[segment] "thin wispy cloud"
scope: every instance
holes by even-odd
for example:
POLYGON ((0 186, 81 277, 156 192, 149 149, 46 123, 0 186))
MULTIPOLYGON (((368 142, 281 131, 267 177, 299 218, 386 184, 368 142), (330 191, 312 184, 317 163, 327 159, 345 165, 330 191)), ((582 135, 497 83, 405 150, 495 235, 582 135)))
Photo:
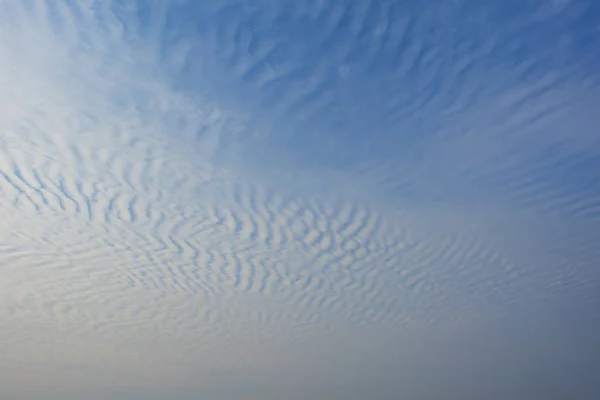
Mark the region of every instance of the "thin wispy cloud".
POLYGON ((487 398, 595 398, 600 362, 598 341, 600 198, 599 74, 598 5, 588 0, 514 2, 312 1, 0 1, 0 397, 13 399, 180 398, 240 399, 487 398))

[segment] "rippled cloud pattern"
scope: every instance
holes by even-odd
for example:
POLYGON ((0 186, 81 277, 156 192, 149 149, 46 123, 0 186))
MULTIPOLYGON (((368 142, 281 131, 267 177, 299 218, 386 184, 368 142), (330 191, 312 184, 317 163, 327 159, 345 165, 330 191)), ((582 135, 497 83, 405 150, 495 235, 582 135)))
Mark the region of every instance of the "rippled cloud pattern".
POLYGON ((600 2, 593 0, 478 1, 474 0, 205 0, 0 0, 0 398, 10 400, 57 399, 325 399, 600 399, 600 43, 600 2))

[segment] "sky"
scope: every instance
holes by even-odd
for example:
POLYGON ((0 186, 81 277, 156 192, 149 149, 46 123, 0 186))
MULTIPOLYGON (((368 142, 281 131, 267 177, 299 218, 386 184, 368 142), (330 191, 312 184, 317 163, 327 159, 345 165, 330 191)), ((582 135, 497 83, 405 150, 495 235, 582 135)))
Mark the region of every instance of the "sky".
POLYGON ((600 399, 600 84, 600 2, 593 0, 277 0, 0 0, 0 398, 10 400, 59 399, 355 400, 366 399, 600 399))

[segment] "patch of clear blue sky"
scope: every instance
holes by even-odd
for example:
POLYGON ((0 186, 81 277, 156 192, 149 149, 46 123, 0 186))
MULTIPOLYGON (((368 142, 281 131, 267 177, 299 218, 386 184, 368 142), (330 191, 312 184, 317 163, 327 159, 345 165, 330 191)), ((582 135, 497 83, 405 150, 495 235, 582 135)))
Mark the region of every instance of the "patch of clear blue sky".
POLYGON ((270 159, 281 168, 334 169, 349 174, 371 172, 370 178, 400 197, 411 179, 416 195, 437 198, 454 186, 467 193, 475 191, 497 196, 513 190, 507 182, 528 184, 543 181, 557 192, 546 196, 564 196, 576 190, 587 196, 598 196, 598 154, 593 106, 597 101, 600 55, 598 33, 599 4, 591 0, 557 1, 486 1, 360 1, 354 2, 326 1, 276 2, 266 1, 233 1, 225 6, 212 1, 202 2, 137 3, 138 11, 128 12, 131 2, 120 2, 125 26, 135 40, 161 44, 156 56, 172 88, 192 95, 206 92, 249 113, 251 121, 240 139, 263 166, 270 159), (488 160, 469 165, 469 153, 477 154, 488 160), (556 114, 568 106, 571 110, 556 121, 556 114), (451 146, 460 146, 465 153, 457 156, 451 146), (503 169, 503 162, 513 162, 513 169, 503 169), (574 146, 562 146, 563 141, 576 141, 574 146), (443 190, 434 189, 443 182, 443 190))

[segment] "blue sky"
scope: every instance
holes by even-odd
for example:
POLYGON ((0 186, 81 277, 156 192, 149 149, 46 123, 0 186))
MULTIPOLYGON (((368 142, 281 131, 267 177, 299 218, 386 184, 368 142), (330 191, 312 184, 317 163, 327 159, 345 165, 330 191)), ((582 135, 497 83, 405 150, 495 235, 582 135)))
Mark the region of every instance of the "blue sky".
POLYGON ((313 0, 127 1, 0 0, 0 327, 0 397, 13 399, 180 398, 232 399, 495 398, 594 398, 600 394, 596 378, 600 372, 598 307, 600 303, 600 113, 600 3, 588 0, 476 1, 313 0))

